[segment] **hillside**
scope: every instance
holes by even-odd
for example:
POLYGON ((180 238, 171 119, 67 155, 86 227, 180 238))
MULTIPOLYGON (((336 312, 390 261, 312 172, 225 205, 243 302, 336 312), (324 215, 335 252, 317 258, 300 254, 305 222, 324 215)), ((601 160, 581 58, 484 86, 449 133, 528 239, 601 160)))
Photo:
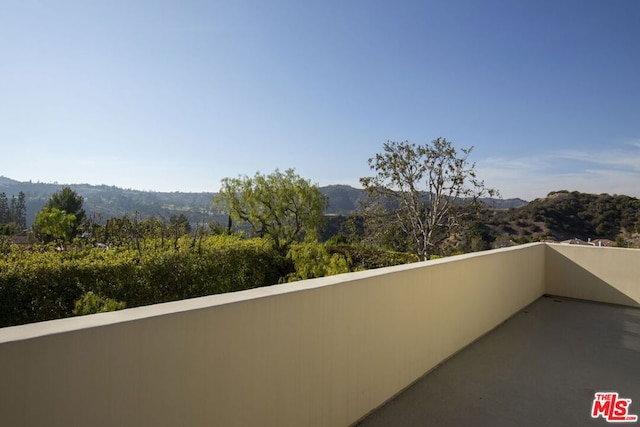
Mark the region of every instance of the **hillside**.
POLYGON ((590 194, 563 190, 549 193, 546 198, 539 198, 519 208, 486 210, 481 220, 481 227, 486 241, 506 236, 521 242, 548 239, 560 241, 575 238, 584 240, 593 239, 605 239, 614 240, 621 235, 628 238, 640 232, 640 199, 624 195, 590 194))
POLYGON ((328 197, 329 203, 326 213, 334 215, 338 214, 342 214, 344 215, 356 212, 360 209, 360 203, 364 197, 364 193, 362 189, 358 189, 347 185, 332 185, 330 186, 320 187, 321 192, 328 197))
MULTIPOLYGON (((519 242, 534 241, 545 239, 562 240, 573 238, 590 239, 603 238, 614 240, 620 235, 630 237, 635 233, 640 233, 640 200, 629 196, 572 192, 562 190, 550 193, 545 197, 528 203, 521 199, 484 199, 486 207, 478 223, 482 239, 489 244, 501 239, 519 242)), ((88 215, 95 215, 102 219, 137 213, 143 218, 154 216, 166 218, 176 214, 184 214, 194 225, 215 221, 225 223, 227 219, 214 209, 212 202, 215 193, 155 192, 126 189, 105 185, 71 184, 71 188, 84 198, 84 206, 88 215)), ((16 195, 21 191, 25 193, 27 202, 27 224, 32 223, 36 213, 42 208, 51 195, 62 188, 61 184, 22 182, 0 176, 0 190, 9 196, 16 195)), ((326 213, 332 217, 349 215, 359 211, 361 202, 365 196, 363 190, 344 185, 332 185, 319 188, 328 197, 329 203, 326 213)))
MULTIPOLYGON (((104 219, 111 217, 117 217, 137 212, 143 218, 154 216, 167 218, 175 214, 183 214, 193 223, 209 223, 213 221, 226 222, 226 218, 218 213, 212 204, 212 200, 216 193, 210 192, 199 193, 177 192, 156 192, 125 189, 107 185, 69 184, 70 188, 84 198, 84 207, 88 215, 99 215, 104 219)), ((0 192, 4 192, 10 197, 21 192, 25 192, 27 203, 27 224, 32 224, 36 214, 44 205, 52 194, 61 189, 66 185, 45 183, 21 182, 0 176, 0 192)), ((358 210, 363 191, 346 185, 334 185, 319 188, 329 199, 329 204, 326 213, 334 215, 341 214, 348 214, 358 210)))
MULTIPOLYGON (((95 215, 103 219, 137 213, 143 218, 154 216, 167 218, 175 214, 183 214, 193 223, 208 223, 212 221, 222 219, 212 206, 213 193, 154 192, 134 190, 102 185, 98 186, 86 184, 70 184, 69 187, 84 198, 84 208, 88 215, 95 215)), ((0 177, 0 192, 4 192, 9 196, 16 195, 21 191, 25 193, 27 204, 27 225, 32 224, 36 214, 44 205, 52 194, 62 189, 65 185, 58 184, 23 182, 17 181, 4 177, 0 177)))
MULTIPOLYGON (((212 205, 212 200, 216 193, 210 192, 199 193, 177 192, 157 192, 133 190, 104 185, 70 184, 69 187, 84 198, 84 207, 88 215, 96 214, 104 218, 117 217, 138 212, 142 218, 153 216, 167 218, 175 214, 183 214, 193 223, 209 223, 213 221, 226 222, 226 218, 220 215, 212 205)), ((4 177, 0 177, 0 191, 5 193, 10 197, 24 191, 27 201, 27 224, 31 224, 39 211, 53 193, 63 188, 62 184, 23 182, 17 181, 4 177)), ((365 196, 363 190, 345 185, 320 186, 320 191, 328 197, 329 204, 325 214, 332 215, 346 215, 356 212, 360 209, 360 203, 365 196)), ((503 208, 522 206, 527 203, 520 199, 501 200, 497 199, 486 199, 485 202, 492 206, 503 208)))

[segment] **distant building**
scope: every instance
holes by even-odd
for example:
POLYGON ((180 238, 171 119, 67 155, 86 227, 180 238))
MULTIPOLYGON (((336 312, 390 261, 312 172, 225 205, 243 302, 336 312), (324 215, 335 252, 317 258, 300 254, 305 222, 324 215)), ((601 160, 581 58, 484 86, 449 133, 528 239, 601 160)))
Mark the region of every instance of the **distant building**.
POLYGON ((572 238, 574 239, 570 239, 562 241, 559 243, 565 244, 584 245, 590 245, 590 243, 585 241, 578 238, 572 238))
POLYGON ((607 239, 596 239, 590 242, 591 245, 601 247, 613 247, 617 245, 614 241, 607 239))
POLYGON ((577 238, 566 240, 559 242, 565 244, 584 245, 588 246, 607 247, 612 247, 616 246, 615 242, 611 240, 607 239, 596 239, 592 241, 590 237, 587 241, 577 238))

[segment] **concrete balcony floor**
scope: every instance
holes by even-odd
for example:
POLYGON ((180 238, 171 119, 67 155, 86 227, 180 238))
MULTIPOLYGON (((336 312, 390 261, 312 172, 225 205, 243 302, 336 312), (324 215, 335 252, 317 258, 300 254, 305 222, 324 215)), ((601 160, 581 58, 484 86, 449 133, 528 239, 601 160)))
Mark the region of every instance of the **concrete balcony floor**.
POLYGON ((617 391, 621 398, 633 399, 628 412, 640 416, 640 309, 546 296, 539 299, 481 338, 450 358, 420 379, 397 396, 356 424, 361 427, 388 426, 562 426, 609 425, 603 418, 591 419, 591 410, 595 391, 617 391))

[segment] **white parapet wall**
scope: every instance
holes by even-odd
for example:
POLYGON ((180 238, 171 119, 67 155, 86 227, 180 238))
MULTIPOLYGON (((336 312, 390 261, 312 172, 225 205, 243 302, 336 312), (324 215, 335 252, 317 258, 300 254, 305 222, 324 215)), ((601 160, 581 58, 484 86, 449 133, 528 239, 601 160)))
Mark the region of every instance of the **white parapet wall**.
POLYGON ((536 244, 294 283, 101 314, 0 329, 0 414, 2 425, 11 426, 297 426, 349 426, 446 359, 547 292, 545 282, 546 244, 536 244))
POLYGON ((581 245, 551 244, 547 246, 546 257, 546 289, 549 294, 609 303, 640 307, 640 250, 635 249, 595 247, 581 245))

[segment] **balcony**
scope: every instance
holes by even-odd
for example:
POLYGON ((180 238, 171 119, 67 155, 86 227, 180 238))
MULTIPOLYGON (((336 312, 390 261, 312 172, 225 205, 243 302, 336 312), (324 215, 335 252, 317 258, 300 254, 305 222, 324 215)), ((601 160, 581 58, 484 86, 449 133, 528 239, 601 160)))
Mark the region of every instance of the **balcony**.
POLYGON ((639 363, 640 353, 640 250, 532 244, 443 259, 107 313, 0 329, 0 409, 3 425, 20 426, 128 425, 312 426, 384 425, 467 424, 465 418, 451 419, 452 414, 464 415, 473 425, 527 423, 522 418, 532 417, 529 425, 558 424, 578 420, 603 424, 603 419, 591 420, 589 410, 595 391, 619 391, 622 397, 635 399, 630 408, 633 414, 640 413, 639 363))
POLYGON ((456 354, 364 419, 358 427, 393 426, 397 427, 430 425, 445 426, 569 426, 606 425, 601 416, 593 420, 591 413, 595 392, 616 391, 624 398, 634 398, 629 413, 640 415, 640 310, 621 306, 555 297, 542 297, 478 340, 456 354))

